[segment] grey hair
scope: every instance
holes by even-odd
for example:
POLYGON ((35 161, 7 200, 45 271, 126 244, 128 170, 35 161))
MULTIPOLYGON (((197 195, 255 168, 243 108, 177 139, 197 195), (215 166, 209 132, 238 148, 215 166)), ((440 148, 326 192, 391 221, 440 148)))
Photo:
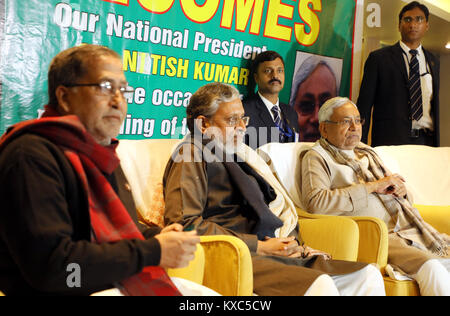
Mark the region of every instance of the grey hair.
POLYGON ((223 83, 215 82, 202 86, 194 93, 190 99, 189 104, 186 110, 187 116, 187 124, 190 131, 193 132, 195 123, 194 122, 197 117, 201 115, 207 117, 213 116, 219 108, 220 104, 227 102, 230 102, 240 97, 239 91, 233 86, 223 83))
POLYGON ((333 115, 335 109, 347 104, 352 104, 357 110, 357 107, 354 102, 353 102, 349 99, 345 97, 335 97, 326 101, 322 106, 319 111, 318 115, 319 123, 321 123, 325 121, 330 120, 332 115, 333 115))
POLYGON ((312 55, 305 60, 298 69, 295 74, 292 85, 292 89, 290 99, 290 105, 293 106, 295 105, 295 100, 300 86, 310 75, 315 69, 321 65, 326 66, 330 71, 333 75, 335 79, 336 87, 335 95, 338 95, 339 85, 338 79, 334 71, 327 61, 324 59, 314 55, 312 55))

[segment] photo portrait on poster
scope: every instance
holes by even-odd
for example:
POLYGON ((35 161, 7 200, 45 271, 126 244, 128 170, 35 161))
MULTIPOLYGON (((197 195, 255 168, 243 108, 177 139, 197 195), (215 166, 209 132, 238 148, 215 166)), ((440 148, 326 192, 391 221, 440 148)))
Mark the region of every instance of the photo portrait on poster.
POLYGON ((323 103, 329 99, 339 94, 342 72, 343 63, 342 59, 307 53, 298 50, 296 54, 295 68, 292 83, 291 94, 289 104, 296 110, 298 117, 299 129, 299 140, 302 142, 316 142, 320 137, 318 118, 318 112, 323 103))

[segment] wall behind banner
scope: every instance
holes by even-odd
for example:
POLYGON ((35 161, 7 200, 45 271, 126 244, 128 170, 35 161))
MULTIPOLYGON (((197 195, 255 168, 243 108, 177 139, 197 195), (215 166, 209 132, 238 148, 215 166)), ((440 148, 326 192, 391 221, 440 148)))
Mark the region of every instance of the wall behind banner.
POLYGON ((350 96, 351 82, 356 0, 172 0, 111 0, 5 0, 0 17, 0 54, 1 76, 0 133, 4 132, 8 126, 23 120, 35 118, 48 100, 46 76, 50 60, 61 50, 84 43, 93 43, 108 46, 122 55, 124 71, 129 82, 136 89, 133 97, 128 100, 129 109, 119 138, 133 139, 156 138, 181 138, 186 132, 185 109, 192 94, 201 86, 209 82, 218 81, 235 85, 244 96, 248 93, 247 89, 250 78, 249 63, 257 53, 267 50, 277 50, 286 60, 286 85, 280 96, 282 102, 289 103, 297 51, 340 59, 342 64, 339 95, 350 96))

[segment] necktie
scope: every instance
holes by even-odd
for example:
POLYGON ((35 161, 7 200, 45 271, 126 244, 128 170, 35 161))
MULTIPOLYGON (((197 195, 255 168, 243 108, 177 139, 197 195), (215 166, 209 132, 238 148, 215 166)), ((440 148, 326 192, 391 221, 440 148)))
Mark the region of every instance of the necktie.
POLYGON ((422 98, 421 84, 420 80, 419 63, 417 56, 418 50, 410 50, 410 54, 413 55, 409 64, 409 84, 408 84, 410 95, 410 100, 411 118, 416 121, 420 120, 423 115, 422 98))
POLYGON ((284 142, 285 136, 283 132, 284 130, 284 123, 282 119, 281 120, 281 115, 279 107, 276 105, 274 105, 271 110, 274 116, 274 121, 278 128, 280 132, 279 136, 279 140, 282 144, 284 142))

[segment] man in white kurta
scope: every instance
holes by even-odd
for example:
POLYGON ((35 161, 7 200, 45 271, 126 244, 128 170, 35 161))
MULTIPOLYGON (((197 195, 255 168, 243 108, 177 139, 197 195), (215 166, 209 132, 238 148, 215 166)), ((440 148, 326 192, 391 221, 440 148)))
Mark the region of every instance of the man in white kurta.
POLYGON ((320 131, 322 137, 309 152, 301 154, 302 178, 301 190, 303 206, 310 212, 318 214, 377 217, 386 223, 389 233, 389 264, 402 274, 417 280, 422 295, 450 295, 450 260, 448 254, 449 236, 440 233, 422 220, 417 210, 413 208, 411 198, 406 189, 404 180, 399 174, 391 174, 384 166, 380 159, 370 147, 360 142, 363 122, 356 106, 348 98, 333 98, 324 104, 319 113, 320 131))

